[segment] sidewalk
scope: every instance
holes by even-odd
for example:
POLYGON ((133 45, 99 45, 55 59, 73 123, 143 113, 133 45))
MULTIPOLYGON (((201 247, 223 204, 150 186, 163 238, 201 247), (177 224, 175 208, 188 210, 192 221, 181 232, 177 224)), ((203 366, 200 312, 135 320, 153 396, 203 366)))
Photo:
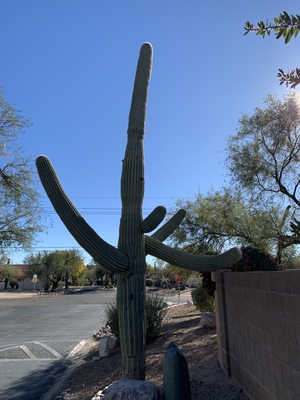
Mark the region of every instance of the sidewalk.
MULTIPOLYGON (((28 298, 33 297, 33 292, 32 290, 28 291, 17 289, 1 289, 0 292, 0 299, 15 298, 28 298)), ((36 290, 34 296, 37 296, 37 292, 36 290)))

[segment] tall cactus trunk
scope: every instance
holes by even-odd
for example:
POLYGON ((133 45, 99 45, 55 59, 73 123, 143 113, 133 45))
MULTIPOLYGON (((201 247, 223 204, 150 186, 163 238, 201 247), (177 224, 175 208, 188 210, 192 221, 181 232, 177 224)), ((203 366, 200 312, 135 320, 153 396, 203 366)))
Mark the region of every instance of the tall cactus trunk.
POLYGON ((147 43, 142 46, 138 63, 129 118, 127 146, 123 163, 121 182, 122 216, 120 222, 118 249, 128 256, 129 262, 129 269, 118 274, 117 307, 118 307, 120 339, 122 354, 123 378, 134 379, 145 379, 145 273, 146 269, 144 233, 142 231, 142 205, 144 193, 144 130, 148 87, 151 71, 152 49, 151 45, 147 43))
POLYGON ((120 223, 118 249, 103 240, 82 217, 64 191, 49 159, 44 156, 39 156, 36 161, 38 172, 46 192, 60 218, 77 241, 97 262, 108 270, 117 274, 117 301, 121 349, 122 353, 123 378, 143 380, 145 376, 145 294, 146 253, 150 254, 176 266, 197 271, 212 271, 229 267, 241 258, 241 249, 233 248, 222 254, 214 256, 198 256, 174 249, 161 243, 178 227, 185 215, 185 210, 180 210, 150 237, 143 234, 153 231, 164 219, 166 212, 164 207, 158 205, 143 221, 142 216, 142 204, 144 193, 144 154, 143 145, 147 98, 152 62, 152 46, 146 42, 141 48, 136 74, 128 125, 128 140, 123 165, 121 183, 122 213, 120 223))

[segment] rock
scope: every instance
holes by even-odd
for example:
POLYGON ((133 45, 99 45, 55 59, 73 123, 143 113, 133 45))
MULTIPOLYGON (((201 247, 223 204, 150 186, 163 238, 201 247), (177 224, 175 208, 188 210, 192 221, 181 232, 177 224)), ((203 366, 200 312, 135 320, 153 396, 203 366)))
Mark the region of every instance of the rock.
POLYGON ((92 400, 131 400, 135 399, 142 400, 158 400, 159 391, 158 387, 154 383, 147 381, 134 380, 126 379, 123 380, 115 381, 110 385, 105 388, 92 398, 92 400))
POLYGON ((200 323, 203 327, 208 328, 215 328, 216 326, 215 314, 212 312, 206 312, 202 314, 200 319, 200 323))
POLYGON ((113 350, 116 347, 118 340, 115 336, 111 334, 107 334, 107 335, 101 337, 99 343, 99 356, 100 358, 108 356, 109 352, 109 350, 113 350))
POLYGON ((187 301, 187 306, 190 307, 194 305, 192 301, 188 300, 187 301))
POLYGON ((112 334, 109 338, 108 342, 108 346, 109 350, 113 350, 117 345, 118 341, 117 337, 116 337, 113 335, 112 334))
POLYGON ((105 357, 107 357, 109 353, 108 344, 109 336, 103 336, 105 337, 101 337, 99 343, 99 354, 100 358, 105 357))
POLYGON ((53 399, 56 400, 66 400, 70 399, 69 391, 70 393, 71 389, 70 389, 66 389, 53 399))

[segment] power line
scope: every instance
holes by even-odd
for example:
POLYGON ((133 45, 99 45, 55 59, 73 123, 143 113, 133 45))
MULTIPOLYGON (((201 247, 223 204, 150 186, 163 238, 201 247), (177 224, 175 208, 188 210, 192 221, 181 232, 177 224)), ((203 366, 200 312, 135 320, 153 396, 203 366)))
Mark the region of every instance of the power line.
MULTIPOLYGON (((114 207, 116 208, 110 207, 78 207, 77 210, 83 215, 114 215, 121 215, 122 208, 120 207, 114 207)), ((56 215, 57 214, 53 208, 51 207, 43 207, 41 211, 42 214, 52 215, 56 215)), ((153 210, 153 208, 143 208, 143 214, 147 214, 146 215, 150 214, 153 210)))

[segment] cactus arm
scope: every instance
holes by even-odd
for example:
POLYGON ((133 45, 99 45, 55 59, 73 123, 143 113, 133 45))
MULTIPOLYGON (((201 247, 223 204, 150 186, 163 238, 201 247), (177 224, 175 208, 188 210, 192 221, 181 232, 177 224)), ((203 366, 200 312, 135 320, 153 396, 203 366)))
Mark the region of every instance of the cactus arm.
POLYGON ((100 264, 104 267, 113 272, 118 272, 126 270, 128 268, 129 262, 127 256, 120 251, 103 240, 87 223, 72 203, 64 191, 60 183, 57 175, 49 159, 44 156, 39 156, 36 161, 36 164, 41 181, 48 196, 54 208, 64 224, 79 244, 100 264))
POLYGON ((173 265, 187 269, 202 272, 208 272, 229 267, 241 259, 242 253, 239 248, 233 248, 219 255, 214 255, 204 256, 192 254, 171 248, 156 240, 151 237, 147 236, 145 238, 145 245, 147 253, 165 261, 173 265))
POLYGON ((166 208, 162 206, 158 206, 143 220, 141 225, 142 231, 142 232, 146 233, 150 232, 156 228, 163 220, 166 214, 166 208))
POLYGON ((153 234, 151 236, 152 238, 162 242, 170 236, 178 227, 186 216, 186 210, 184 209, 180 209, 167 222, 153 234))

